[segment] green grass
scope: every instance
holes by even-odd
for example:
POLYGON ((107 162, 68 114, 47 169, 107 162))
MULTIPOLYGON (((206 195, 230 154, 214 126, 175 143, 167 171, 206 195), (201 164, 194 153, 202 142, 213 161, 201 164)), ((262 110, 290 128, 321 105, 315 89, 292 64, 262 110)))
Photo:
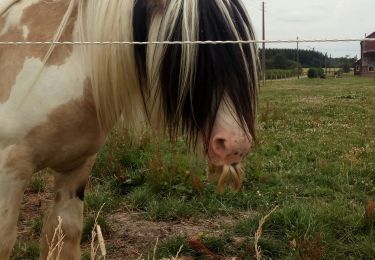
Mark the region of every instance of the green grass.
POLYGON ((35 260, 39 259, 39 242, 37 241, 17 241, 12 253, 12 259, 17 260, 22 260, 26 259, 31 260, 35 260))
MULTIPOLYGON (((172 144, 159 137, 155 137, 146 132, 133 142, 127 132, 115 132, 99 156, 94 170, 93 187, 87 195, 86 206, 91 215, 105 202, 104 217, 124 203, 133 210, 142 212, 144 217, 151 220, 177 220, 191 217, 204 218, 214 218, 219 215, 235 215, 239 212, 250 211, 254 213, 245 220, 238 221, 227 227, 221 236, 205 236, 201 238, 203 243, 216 254, 252 259, 254 254, 253 245, 253 236, 258 226, 258 220, 277 204, 279 209, 266 222, 260 244, 265 259, 316 259, 321 258, 334 259, 371 259, 375 254, 375 241, 374 218, 369 217, 365 210, 367 203, 375 198, 375 80, 350 77, 339 79, 268 82, 261 90, 258 124, 258 140, 246 163, 247 178, 241 191, 236 194, 228 190, 222 194, 216 194, 214 185, 204 182, 205 163, 190 154, 181 140, 172 144)), ((184 245, 183 253, 197 258, 204 257, 190 248, 186 237, 175 237, 159 245, 158 257, 174 256, 181 245, 184 245)))
POLYGON ((44 172, 40 172, 38 173, 33 175, 33 176, 30 183, 29 187, 32 192, 36 193, 40 193, 45 191, 47 184, 44 176, 44 172))

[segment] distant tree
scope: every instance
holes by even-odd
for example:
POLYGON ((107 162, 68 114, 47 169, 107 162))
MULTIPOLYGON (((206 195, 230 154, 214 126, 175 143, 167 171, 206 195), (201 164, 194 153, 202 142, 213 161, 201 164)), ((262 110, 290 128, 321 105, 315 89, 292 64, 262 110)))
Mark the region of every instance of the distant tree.
POLYGON ((325 71, 321 68, 310 68, 308 71, 307 76, 308 74, 308 78, 323 78, 325 77, 324 72, 325 71))
POLYGON ((309 76, 307 77, 311 79, 312 78, 317 78, 318 76, 317 77, 317 72, 315 68, 310 68, 308 71, 307 75, 309 76))
MULTIPOLYGON (((300 49, 298 55, 299 53, 299 59, 300 67, 305 68, 312 68, 310 67, 318 68, 324 66, 325 62, 332 68, 342 68, 346 64, 354 64, 357 58, 351 58, 347 56, 338 58, 328 58, 322 53, 318 51, 312 50, 306 50, 300 49)), ((266 49, 266 65, 267 69, 293 69, 298 67, 296 62, 297 58, 297 53, 296 49, 266 49)))
POLYGON ((344 62, 341 68, 342 68, 343 72, 345 73, 349 73, 350 72, 350 68, 351 68, 348 62, 344 62))
POLYGON ((288 60, 286 56, 282 54, 276 54, 278 55, 274 56, 273 61, 273 65, 275 69, 288 69, 288 60))

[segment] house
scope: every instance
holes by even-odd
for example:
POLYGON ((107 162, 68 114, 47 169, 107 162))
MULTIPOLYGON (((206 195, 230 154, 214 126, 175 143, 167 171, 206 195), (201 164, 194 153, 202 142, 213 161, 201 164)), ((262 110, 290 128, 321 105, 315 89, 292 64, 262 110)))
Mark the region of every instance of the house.
MULTIPOLYGON (((355 65, 355 75, 362 76, 371 76, 375 77, 375 73, 374 69, 375 63, 375 41, 362 41, 361 44, 361 59, 356 62, 355 65)), ((375 38, 375 32, 373 32, 373 33, 367 36, 366 38, 375 38)))

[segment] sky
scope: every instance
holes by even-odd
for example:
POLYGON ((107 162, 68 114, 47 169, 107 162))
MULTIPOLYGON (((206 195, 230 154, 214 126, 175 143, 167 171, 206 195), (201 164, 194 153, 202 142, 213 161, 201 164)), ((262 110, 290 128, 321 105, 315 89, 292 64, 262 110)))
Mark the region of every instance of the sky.
MULTIPOLYGON (((375 31, 375 0, 265 0, 266 18, 266 39, 271 40, 289 40, 296 39, 297 36, 302 39, 353 38, 364 38, 365 34, 369 34, 375 31)), ((360 56, 360 45, 358 41, 353 43, 300 43, 301 49, 314 49, 335 57, 344 57, 348 55, 351 57, 360 56)), ((262 0, 242 0, 247 8, 258 38, 261 39, 262 35, 262 0)), ((296 48, 296 43, 291 44, 269 44, 265 47, 274 48, 296 48)))

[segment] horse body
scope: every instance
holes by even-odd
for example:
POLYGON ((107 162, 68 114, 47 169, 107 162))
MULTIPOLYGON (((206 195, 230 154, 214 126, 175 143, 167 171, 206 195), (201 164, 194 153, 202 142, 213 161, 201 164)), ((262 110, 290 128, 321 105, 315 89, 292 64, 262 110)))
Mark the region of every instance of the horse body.
MULTIPOLYGON (((46 257, 48 250, 45 235, 52 236, 57 215, 63 215, 66 228, 70 226, 79 228, 67 234, 69 241, 75 241, 75 246, 68 249, 69 254, 61 255, 69 260, 69 255, 77 255, 77 245, 80 239, 79 229, 82 212, 82 202, 77 193, 87 181, 92 158, 104 142, 104 137, 99 128, 87 77, 83 71, 78 48, 62 46, 56 48, 46 64, 42 63, 49 46, 6 46, 0 49, 1 68, 0 83, 0 218, 4 221, 0 222, 0 259, 7 259, 14 242, 18 212, 23 192, 33 172, 51 166, 56 172, 57 200, 47 219, 42 237, 44 241, 42 256, 46 257), (36 83, 30 91, 30 82, 35 79, 36 83), (37 75, 42 66, 44 71, 37 75), (58 211, 65 207, 64 213, 58 211), (70 214, 68 208, 74 208, 70 214), (73 173, 77 175, 68 178, 73 173)), ((68 1, 33 1, 27 0, 15 5, 1 17, 2 31, 0 40, 4 41, 21 40, 19 41, 51 40, 60 24, 68 6, 68 1)), ((74 15, 62 37, 66 41, 77 40, 74 15)))
MULTIPOLYGON (((168 113, 172 107, 181 112, 181 117, 190 122, 169 132, 172 136, 179 130, 192 135, 191 139, 202 138, 213 164, 238 163, 248 151, 250 146, 249 136, 251 131, 242 127, 243 119, 232 115, 240 113, 229 90, 227 102, 222 100, 223 91, 219 89, 213 104, 207 103, 211 114, 210 122, 187 110, 195 108, 199 112, 209 113, 200 107, 206 102, 190 98, 200 93, 189 93, 189 85, 202 68, 193 73, 188 69, 197 62, 187 57, 196 56, 198 60, 202 58, 194 48, 170 49, 152 45, 146 49, 131 47, 87 47, 67 45, 61 46, 23 46, 5 45, 0 48, 0 217, 0 259, 8 259, 16 237, 16 228, 20 205, 24 191, 33 173, 47 167, 55 170, 55 201, 45 219, 41 239, 42 244, 41 259, 46 259, 49 250, 48 246, 59 216, 63 218, 64 244, 60 259, 78 259, 80 255, 80 239, 82 228, 84 189, 97 152, 104 143, 107 134, 121 115, 125 117, 131 127, 137 127, 134 118, 149 121, 154 128, 158 128, 158 124, 182 124, 168 113), (167 62, 175 62, 172 57, 180 57, 183 64, 180 73, 172 70, 171 75, 181 75, 178 81, 183 88, 178 93, 150 83, 159 81, 168 86, 176 83, 175 78, 168 75, 158 75, 158 67, 165 67, 167 62), (118 67, 108 67, 98 69, 94 66, 104 62, 126 65, 124 71, 117 71, 118 67), (115 88, 124 85, 126 90, 116 90, 122 93, 119 98, 115 88), (102 89, 111 82, 113 89, 102 89), (151 103, 149 96, 158 96, 151 103), (171 55, 173 60, 161 60, 171 55), (107 51, 113 52, 108 59, 107 51), (109 70, 116 71, 106 76, 109 70), (117 61, 118 55, 125 57, 117 61), (172 105, 166 107, 162 102, 172 105)), ((82 22, 85 8, 103 12, 100 5, 108 1, 42 0, 1 0, 0 10, 4 10, 0 19, 0 41, 79 41, 85 36, 90 40, 125 40, 109 38, 105 39, 89 38, 91 31, 94 36, 96 31, 82 22)), ((160 40, 157 34, 164 34, 174 41, 173 34, 163 27, 163 18, 177 6, 167 6, 166 1, 132 0, 111 0, 106 8, 118 9, 127 15, 148 14, 147 36, 139 18, 123 18, 126 38, 131 35, 140 40, 160 40), (129 30, 129 26, 136 27, 141 31, 129 30)), ((185 21, 178 21, 179 15, 170 15, 170 22, 192 24, 191 17, 185 21)), ((184 8, 198 8, 199 0, 191 0, 198 5, 184 6, 183 1, 175 0, 184 8)), ((251 54, 249 50, 237 49, 237 53, 246 51, 251 54)), ((249 112, 254 114, 253 108, 249 103, 249 112)), ((185 41, 195 39, 184 36, 185 41)), ((215 0, 219 4, 227 1, 215 0)), ((103 36, 112 37, 111 33, 103 36)))

